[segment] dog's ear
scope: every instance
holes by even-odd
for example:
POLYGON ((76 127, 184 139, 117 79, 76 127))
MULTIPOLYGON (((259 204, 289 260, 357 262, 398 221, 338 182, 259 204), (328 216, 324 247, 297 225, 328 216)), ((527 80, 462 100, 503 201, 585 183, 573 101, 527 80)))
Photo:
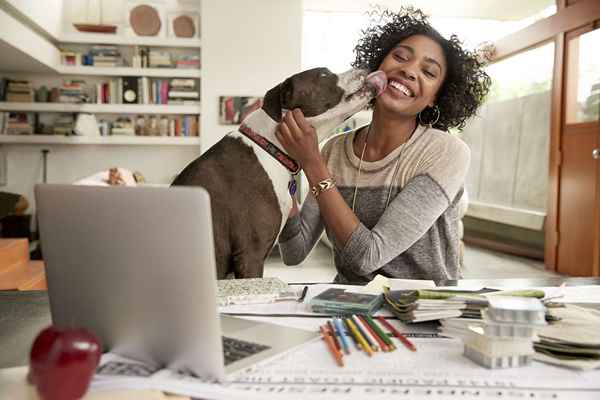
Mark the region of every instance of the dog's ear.
POLYGON ((278 122, 281 122, 282 114, 281 88, 281 83, 275 87, 271 89, 265 94, 262 108, 272 119, 278 122))

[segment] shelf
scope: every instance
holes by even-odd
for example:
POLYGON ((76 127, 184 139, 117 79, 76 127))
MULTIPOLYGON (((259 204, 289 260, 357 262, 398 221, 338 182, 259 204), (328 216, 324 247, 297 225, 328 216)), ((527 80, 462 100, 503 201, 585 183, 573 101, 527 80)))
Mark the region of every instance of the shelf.
POLYGON ((142 68, 120 67, 105 67, 83 66, 59 66, 57 69, 60 74, 67 75, 82 75, 105 76, 138 76, 155 77, 178 78, 201 78, 201 71, 198 69, 184 69, 162 68, 142 68))
POLYGON ((76 113, 80 112, 93 113, 116 114, 200 114, 200 104, 194 105, 170 105, 148 104, 86 104, 52 103, 28 103, 6 102, 0 102, 0 111, 27 112, 57 112, 76 113))
POLYGON ((121 135, 109 136, 98 136, 94 137, 82 136, 43 135, 0 135, 0 144, 53 144, 76 145, 163 145, 186 146, 196 146, 200 145, 200 137, 172 137, 130 136, 121 135))
POLYGON ((64 33, 58 38, 59 42, 66 43, 102 44, 117 45, 140 46, 171 47, 201 48, 201 43, 200 39, 191 39, 171 38, 155 37, 133 36, 130 37, 113 34, 106 34, 84 33, 75 32, 71 33, 64 33))

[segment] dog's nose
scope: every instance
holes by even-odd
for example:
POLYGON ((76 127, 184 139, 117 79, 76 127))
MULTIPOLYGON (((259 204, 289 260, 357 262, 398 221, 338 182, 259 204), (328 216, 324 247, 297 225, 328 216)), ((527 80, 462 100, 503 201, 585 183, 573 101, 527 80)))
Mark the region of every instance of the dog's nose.
POLYGON ((368 75, 366 79, 366 83, 375 89, 376 93, 376 96, 379 96, 385 89, 387 85, 387 77, 384 71, 377 70, 368 75))

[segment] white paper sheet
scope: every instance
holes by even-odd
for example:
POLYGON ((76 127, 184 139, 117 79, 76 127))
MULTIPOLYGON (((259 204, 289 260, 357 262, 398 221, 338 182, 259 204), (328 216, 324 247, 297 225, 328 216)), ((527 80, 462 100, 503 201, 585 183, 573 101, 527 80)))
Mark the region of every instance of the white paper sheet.
POLYGON ((372 358, 354 350, 350 356, 344 356, 345 368, 338 367, 322 342, 317 340, 282 356, 242 372, 232 375, 227 383, 220 385, 162 370, 148 378, 114 377, 94 378, 93 390, 112 390, 125 387, 141 389, 153 388, 206 399, 309 399, 329 399, 334 400, 365 399, 374 400, 395 398, 418 399, 495 399, 532 398, 593 400, 600 398, 600 371, 579 372, 536 362, 528 367, 498 370, 488 370, 463 357, 461 341, 453 339, 413 339, 418 352, 410 352, 397 342, 397 351, 389 353, 376 353, 372 358))

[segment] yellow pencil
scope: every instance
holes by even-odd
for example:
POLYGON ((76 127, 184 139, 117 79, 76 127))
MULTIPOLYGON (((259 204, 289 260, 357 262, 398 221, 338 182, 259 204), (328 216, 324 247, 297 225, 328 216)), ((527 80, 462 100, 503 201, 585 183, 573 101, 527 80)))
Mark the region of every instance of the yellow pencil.
POLYGON ((372 356, 373 352, 373 351, 365 339, 360 333, 352 320, 352 319, 349 318, 345 320, 352 331, 352 332, 368 355, 368 356, 372 356))

